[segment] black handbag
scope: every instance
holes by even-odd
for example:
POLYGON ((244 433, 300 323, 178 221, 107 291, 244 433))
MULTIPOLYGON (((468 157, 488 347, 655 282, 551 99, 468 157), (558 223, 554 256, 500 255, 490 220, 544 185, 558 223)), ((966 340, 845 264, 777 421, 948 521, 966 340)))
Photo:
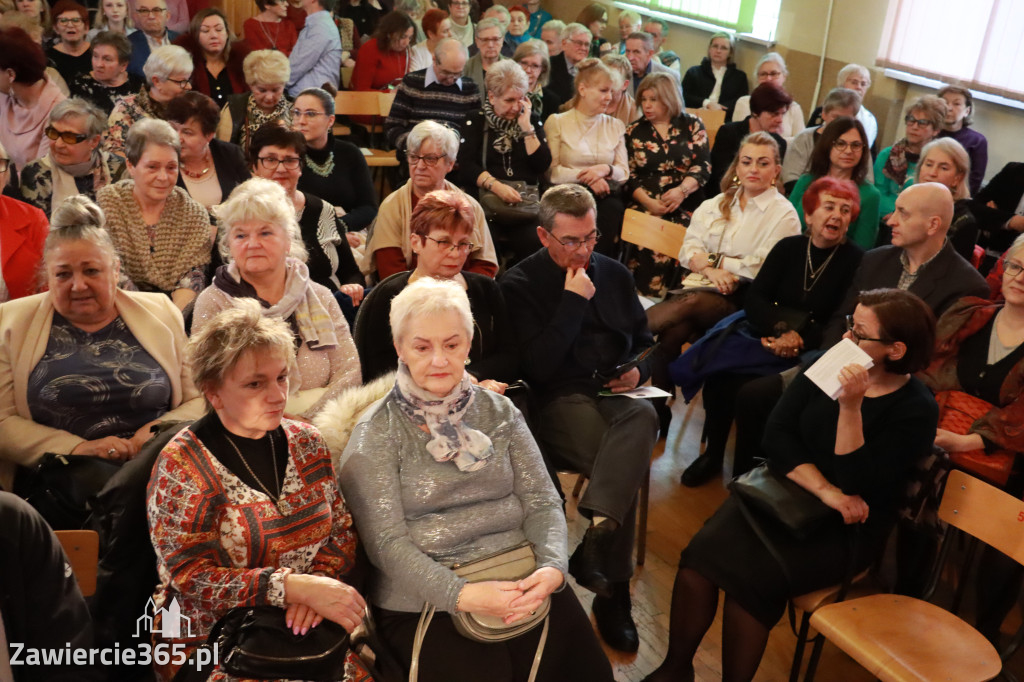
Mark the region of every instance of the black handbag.
MULTIPOLYGON (((479 202, 483 210, 488 223, 509 224, 515 225, 519 223, 530 222, 536 223, 539 215, 540 199, 539 185, 516 180, 506 180, 502 183, 509 186, 521 194, 522 201, 514 204, 507 203, 492 191, 481 187, 479 193, 479 202)), ((487 168, 487 153, 489 145, 489 129, 485 121, 482 148, 482 162, 483 168, 487 168)))
POLYGON ((19 468, 14 485, 14 492, 34 507, 54 530, 74 530, 83 528, 91 512, 90 502, 102 489, 107 482, 122 466, 119 462, 95 456, 46 453, 34 466, 19 468))
POLYGON ((758 466, 731 481, 728 487, 746 508, 754 511, 762 518, 767 517, 781 525, 798 539, 805 539, 828 522, 836 520, 838 512, 824 504, 821 500, 803 487, 784 476, 773 473, 767 463, 763 462, 758 466))
POLYGON ((297 679, 317 681, 332 681, 345 679, 345 659, 350 648, 349 635, 342 626, 326 619, 303 635, 296 635, 286 625, 285 610, 272 606, 234 607, 215 624, 208 637, 207 646, 216 646, 223 670, 232 675, 253 679, 297 679))

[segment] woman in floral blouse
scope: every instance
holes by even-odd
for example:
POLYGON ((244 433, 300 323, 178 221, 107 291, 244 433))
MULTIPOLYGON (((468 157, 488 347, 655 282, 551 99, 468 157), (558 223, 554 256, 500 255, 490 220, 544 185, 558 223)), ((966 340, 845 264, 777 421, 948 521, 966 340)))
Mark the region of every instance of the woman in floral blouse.
MULTIPOLYGON (((638 87, 636 100, 644 116, 626 128, 630 173, 627 189, 630 207, 688 227, 694 209, 704 200, 702 188, 710 176, 709 146, 705 129, 700 119, 685 112, 678 87, 667 74, 656 73, 646 76, 638 87)), ((629 264, 636 278, 638 288, 643 295, 663 296, 676 261, 641 249, 629 264)))

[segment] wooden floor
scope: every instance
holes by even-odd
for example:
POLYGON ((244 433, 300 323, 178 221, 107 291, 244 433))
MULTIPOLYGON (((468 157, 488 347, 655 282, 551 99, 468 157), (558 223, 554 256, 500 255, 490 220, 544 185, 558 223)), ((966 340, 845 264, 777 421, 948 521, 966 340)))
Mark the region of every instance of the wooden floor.
MULTIPOLYGON (((698 399, 688 406, 678 399, 673 408, 673 423, 668 438, 658 443, 652 464, 650 505, 646 565, 638 568, 633 579, 633 615, 640 633, 641 642, 638 654, 627 655, 605 647, 619 682, 638 682, 660 663, 667 648, 671 591, 680 551, 727 495, 724 485, 713 482, 697 489, 684 488, 679 482, 679 475, 697 455, 703 420, 703 410, 698 399)), ((755 679, 759 682, 784 682, 788 679, 796 640, 785 617, 772 631, 765 656, 755 679)), ((874 678, 832 645, 826 645, 816 678, 821 682, 868 682, 874 678)), ((705 638, 695 660, 696 679, 701 682, 721 680, 721 605, 715 622, 705 638)), ((586 522, 578 514, 570 496, 567 512, 571 549, 582 538, 586 522)), ((594 595, 572 583, 576 592, 587 611, 594 595)), ((1023 654, 1015 657, 1010 667, 1020 678, 1024 670, 1023 654)), ((570 494, 576 476, 565 476, 562 481, 563 489, 570 494)))

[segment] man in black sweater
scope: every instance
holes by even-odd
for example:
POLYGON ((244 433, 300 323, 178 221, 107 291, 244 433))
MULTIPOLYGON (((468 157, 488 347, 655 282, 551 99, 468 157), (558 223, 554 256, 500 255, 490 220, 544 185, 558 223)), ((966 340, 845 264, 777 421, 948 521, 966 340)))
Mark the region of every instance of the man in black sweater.
POLYGON ((647 380, 650 372, 647 360, 626 368, 621 366, 652 346, 653 341, 629 271, 619 262, 593 252, 598 237, 595 202, 589 191, 578 184, 553 186, 541 199, 539 237, 543 247, 509 271, 500 282, 518 338, 522 368, 538 399, 537 435, 543 452, 555 468, 570 468, 591 478, 579 505, 581 513, 591 518, 591 526, 569 561, 569 569, 579 584, 597 593, 593 607, 601 635, 611 647, 635 653, 640 642, 630 611, 629 580, 631 576, 637 493, 645 477, 658 432, 658 420, 653 406, 646 400, 599 394, 627 392, 647 380))

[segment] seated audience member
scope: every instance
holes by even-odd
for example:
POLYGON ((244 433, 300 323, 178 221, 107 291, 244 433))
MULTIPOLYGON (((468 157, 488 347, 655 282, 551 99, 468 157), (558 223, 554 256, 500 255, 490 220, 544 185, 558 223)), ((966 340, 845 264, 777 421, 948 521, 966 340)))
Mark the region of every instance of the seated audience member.
POLYGON ((1010 162, 1005 165, 986 185, 980 192, 975 193, 969 207, 979 222, 979 242, 990 251, 1002 254, 1024 228, 1024 162, 1010 162))
POLYGON ((249 51, 247 45, 240 41, 234 41, 224 12, 217 8, 208 8, 199 11, 191 20, 189 31, 175 40, 175 44, 185 47, 192 56, 194 66, 191 81, 195 90, 212 98, 219 107, 223 107, 231 94, 246 92, 249 88, 243 70, 243 62, 249 51))
POLYGON ((251 177, 243 154, 238 146, 214 138, 221 111, 210 97, 199 92, 191 91, 177 96, 167 105, 165 113, 166 119, 178 133, 181 143, 177 184, 196 201, 215 214, 215 208, 228 197, 234 188, 251 177))
MULTIPOLYGON (((202 6, 202 2, 196 2, 196 0, 166 0, 165 3, 167 17, 166 22, 167 28, 177 34, 181 34, 188 30, 190 17, 192 13, 196 11, 195 6, 202 6)), ((141 24, 138 9, 140 5, 139 0, 130 0, 132 4, 136 6, 134 17, 136 25, 141 24)))
POLYGON ((946 104, 941 98, 925 95, 914 100, 908 108, 904 117, 905 127, 905 136, 890 147, 883 149, 874 163, 874 184, 880 195, 879 209, 881 216, 886 217, 893 211, 896 197, 905 185, 908 179, 913 177, 923 147, 934 139, 942 129, 946 116, 946 104))
POLYGON ((567 541, 565 522, 559 499, 525 420, 508 399, 474 386, 463 364, 470 356, 475 324, 465 292, 455 283, 424 279, 408 286, 391 301, 390 321, 400 362, 397 378, 384 396, 365 389, 345 398, 360 411, 370 408, 359 421, 339 404, 318 419, 335 457, 340 457, 339 478, 373 567, 374 617, 380 634, 406 671, 416 657, 420 681, 485 680, 499 667, 504 678, 519 669, 524 679, 535 664, 537 681, 611 682, 611 668, 572 589, 565 589, 567 541), (548 639, 538 663, 534 663, 541 626, 503 642, 482 645, 456 633, 451 614, 466 612, 511 623, 530 616, 550 597, 548 639), (537 568, 520 580, 468 582, 450 567, 498 552, 522 542, 531 542, 537 568), (420 647, 413 641, 424 602, 437 608, 420 647))
MULTIPOLYGON (((847 283, 851 280, 864 252, 858 245, 846 239, 847 229, 858 216, 860 195, 853 181, 824 177, 815 181, 803 195, 802 206, 808 228, 805 234, 783 238, 772 248, 745 296, 742 315, 725 318, 719 325, 738 324, 740 328, 732 334, 742 334, 749 339, 749 345, 730 347, 728 358, 709 349, 714 330, 691 347, 672 367, 673 380, 682 386, 683 396, 689 401, 700 389, 706 416, 704 431, 706 449, 683 473, 682 482, 689 487, 699 486, 721 475, 727 441, 735 414, 736 396, 740 389, 754 378, 784 370, 798 363, 800 354, 820 348, 824 325, 842 301, 847 283), (705 359, 706 363, 698 367, 698 359, 705 359)), ((754 467, 754 462, 741 460, 737 452, 731 474, 736 477, 754 467)))
POLYGON ((562 52, 562 33, 566 27, 565 22, 555 19, 551 19, 543 24, 539 38, 547 45, 548 49, 549 58, 553 58, 562 52))
MULTIPOLYGON (((29 651, 62 651, 68 646, 71 651, 90 650, 93 645, 93 624, 87 604, 80 591, 77 579, 57 537, 43 518, 29 503, 11 493, 0 491, 0 581, 5 587, 0 593, 0 615, 3 621, 5 641, 17 643, 29 651)), ((103 679, 95 665, 50 664, 49 655, 45 664, 13 666, 15 671, 21 669, 17 679, 64 681, 103 679), (27 668, 31 673, 23 678, 21 674, 27 668)), ((4 646, 0 654, 0 669, 11 675, 8 646, 4 646)))
MULTIPOLYGON (((760 59, 755 68, 755 73, 758 85, 768 82, 783 88, 788 77, 788 70, 782 56, 776 52, 769 52, 760 59)), ((780 134, 789 144, 797 134, 804 130, 805 126, 804 113, 799 103, 794 99, 791 103, 782 123, 780 134)), ((746 95, 737 100, 730 120, 742 120, 750 114, 750 97, 746 95)))
POLYGON ((287 19, 289 0, 256 0, 257 7, 260 11, 256 16, 246 19, 243 24, 244 39, 250 51, 269 50, 280 52, 287 58, 297 42, 298 34, 294 24, 287 19))
MULTIPOLYGON (((700 119, 686 112, 674 81, 665 74, 652 74, 644 79, 638 88, 639 104, 643 117, 626 128, 626 142, 630 168, 630 177, 626 185, 629 207, 688 227, 694 209, 704 200, 703 186, 710 175, 710 162, 706 131, 700 119)), ((639 294, 647 296, 664 297, 677 262, 644 248, 638 248, 627 265, 633 272, 639 294)))
POLYGON ((612 91, 621 85, 619 74, 611 70, 598 59, 588 59, 578 65, 574 95, 563 108, 564 112, 548 116, 545 126, 552 158, 550 180, 552 184, 578 183, 588 188, 597 199, 598 242, 596 250, 603 255, 613 255, 619 248, 618 239, 625 209, 620 188, 629 176, 624 123, 604 113, 612 91))
POLYGON ((451 28, 452 37, 459 41, 467 49, 474 44, 475 25, 470 16, 470 12, 471 4, 469 0, 449 0, 447 10, 450 14, 451 28))
POLYGON ((392 4, 392 9, 405 15, 410 19, 414 27, 414 33, 410 42, 410 46, 425 39, 425 35, 422 30, 421 22, 428 5, 420 0, 395 0, 392 4))
POLYGON ((519 64, 528 77, 528 87, 527 96, 530 101, 533 112, 544 120, 552 113, 557 113, 563 101, 548 85, 551 72, 551 64, 546 47, 542 41, 534 39, 526 41, 519 46, 513 56, 513 61, 519 64))
POLYGON ((937 405, 927 388, 911 374, 928 366, 935 342, 935 318, 922 300, 904 291, 889 289, 861 293, 846 336, 871 357, 874 364, 868 371, 856 363, 845 366, 838 375, 842 392, 833 400, 804 376, 797 377, 771 414, 764 442, 774 472, 795 482, 838 512, 808 538, 799 540, 758 510, 747 510, 735 495, 728 498, 683 550, 673 589, 668 652, 664 661, 644 682, 693 679, 695 653, 715 617, 719 590, 725 593, 722 641, 723 680, 753 680, 772 629, 782 615, 789 598, 841 582, 850 571, 859 572, 879 560, 917 460, 930 450, 937 422, 937 405), (855 555, 847 525, 858 531, 855 555))
POLYGON ((156 48, 146 62, 146 83, 138 93, 124 97, 115 106, 108 119, 108 129, 104 145, 106 150, 122 157, 126 156, 126 137, 135 123, 144 119, 165 119, 165 106, 175 97, 191 88, 190 78, 193 66, 192 60, 187 51, 178 46, 170 45, 156 48))
POLYGON ((89 13, 86 7, 73 0, 59 0, 52 8, 53 21, 57 39, 46 51, 47 58, 67 82, 71 82, 77 75, 90 72, 91 67, 90 43, 87 34, 89 27, 89 13))
POLYGON ((511 58, 517 47, 533 37, 528 31, 529 17, 529 10, 522 5, 515 5, 509 8, 510 20, 505 38, 505 43, 512 46, 512 50, 504 56, 511 58))
MULTIPOLYGON (((357 35, 361 37, 364 42, 374 33, 378 22, 387 12, 377 0, 341 0, 334 11, 336 16, 352 21, 357 35)), ((468 0, 465 0, 467 4, 467 17, 468 15, 468 0)))
POLYGON ((726 120, 732 120, 732 111, 738 98, 748 93, 749 88, 746 74, 738 69, 734 63, 735 43, 734 37, 728 33, 720 32, 712 35, 708 46, 707 55, 700 64, 689 68, 683 79, 683 89, 686 106, 692 108, 705 108, 713 110, 726 110, 726 120))
MULTIPOLYGON (((131 59, 128 69, 129 73, 150 79, 143 71, 152 51, 160 47, 170 45, 187 27, 187 13, 184 18, 186 22, 180 31, 168 28, 168 3, 163 0, 133 0, 135 20, 138 30, 128 36, 131 47, 131 59)), ((190 74, 183 78, 188 79, 190 74)))
POLYGON ((971 198, 968 183, 970 172, 970 159, 966 151, 956 140, 949 138, 938 138, 923 147, 912 183, 937 182, 949 188, 954 200, 954 214, 947 236, 956 250, 965 260, 972 261, 979 233, 978 224, 970 208, 971 198))
POLYGON ((331 291, 313 279, 306 264, 308 254, 289 198, 279 184, 255 177, 241 185, 221 207, 219 249, 225 264, 218 268, 211 285, 196 299, 192 335, 199 334, 209 325, 216 324, 217 313, 236 305, 236 299, 257 299, 261 304, 262 316, 284 320, 297 336, 297 369, 289 377, 300 393, 289 403, 288 412, 309 418, 320 410, 326 402, 344 389, 361 383, 360 363, 347 323, 331 291))
POLYGON ((624 10, 619 13, 617 20, 619 29, 619 42, 612 45, 611 52, 615 54, 625 55, 626 47, 625 41, 630 34, 642 31, 642 17, 636 12, 632 10, 624 10))
POLYGON ((128 73, 127 69, 131 54, 131 47, 126 37, 118 33, 104 31, 93 37, 91 45, 91 70, 77 74, 69 83, 70 96, 81 97, 90 101, 102 110, 108 117, 119 100, 138 93, 144 83, 143 79, 128 73))
POLYGON ((5 73, 0 83, 0 139, 14 168, 14 172, 19 174, 28 163, 47 154, 50 140, 44 135, 51 111, 65 96, 46 75, 46 58, 41 48, 23 30, 16 28, 0 29, 0 72, 5 73))
MULTIPOLYGON (((41 209, 0 193, 0 253, 4 254, 0 267, 0 303, 32 294, 38 290, 38 271, 43 251, 43 244, 49 230, 47 215, 41 209)), ((14 169, 2 144, 0 144, 0 188, 5 187, 14 169)))
POLYGON ((48 154, 28 164, 22 172, 20 187, 22 198, 43 211, 47 217, 68 197, 83 194, 94 200, 99 189, 122 179, 125 171, 125 161, 99 148, 102 133, 106 130, 106 115, 88 101, 78 98, 62 100, 51 110, 45 136, 51 140, 48 154))
POLYGON ((664 73, 672 77, 681 95, 682 89, 679 74, 671 68, 661 63, 658 59, 654 58, 655 50, 653 37, 649 34, 636 32, 628 35, 624 40, 625 46, 623 53, 628 60, 633 71, 629 76, 630 82, 629 91, 635 98, 640 82, 648 75, 654 73, 664 73))
POLYGON ((531 38, 543 40, 542 36, 543 28, 547 23, 553 20, 553 16, 546 10, 540 6, 542 0, 527 0, 525 5, 529 12, 529 18, 528 31, 531 38))
POLYGON ((631 82, 632 68, 627 58, 616 52, 608 52, 600 59, 608 68, 618 73, 620 77, 618 86, 612 90, 612 97, 603 112, 623 122, 626 127, 640 116, 638 109, 631 91, 631 82))
POLYGON ((177 133, 166 121, 147 119, 132 125, 125 147, 129 178, 100 189, 96 200, 106 215, 107 229, 120 257, 123 272, 139 290, 161 292, 170 296, 179 309, 184 309, 206 285, 205 269, 210 259, 213 234, 209 215, 203 206, 191 198, 185 190, 176 185, 182 144, 177 133))
MULTIPOLYGON (((749 283, 756 277, 766 257, 780 239, 800 234, 800 225, 796 211, 780 192, 781 161, 777 144, 769 134, 758 132, 745 137, 726 176, 737 178, 735 182, 723 185, 723 193, 703 202, 694 212, 679 255, 680 262, 692 272, 702 274, 705 285, 658 303, 647 310, 647 320, 652 332, 659 336, 659 347, 652 355, 652 380, 654 385, 672 391, 673 385, 668 375, 668 365, 678 357, 682 344, 697 338, 718 321, 742 307, 749 283)), ((669 412, 660 408, 662 431, 667 432, 669 412)))
MULTIPOLYGON (((51 9, 48 0, 15 0, 14 7, 9 9, 14 12, 19 13, 30 19, 38 25, 42 32, 41 37, 44 36, 48 39, 52 39, 53 33, 53 26, 51 9)), ((41 40, 35 42, 42 44, 41 40)))
POLYGON ((333 292, 341 291, 350 296, 361 298, 363 280, 346 239, 339 233, 336 208, 318 196, 298 189, 298 183, 303 172, 302 158, 307 148, 302 134, 274 124, 268 124, 254 134, 249 151, 249 161, 253 176, 275 181, 284 188, 286 197, 292 205, 299 228, 299 233, 308 257, 309 279, 333 292))
POLYGON ((608 10, 604 4, 595 2, 585 6, 576 17, 575 22, 585 27, 591 33, 592 39, 587 56, 594 58, 599 58, 611 50, 611 43, 602 35, 608 24, 608 10))
POLYGON ((527 95, 528 82, 525 72, 514 61, 506 60, 493 66, 487 76, 487 97, 482 109, 469 117, 462 125, 463 136, 458 155, 458 163, 462 186, 478 196, 493 236, 515 255, 507 267, 541 248, 536 235, 537 209, 529 215, 514 217, 501 212, 502 204, 515 205, 527 201, 538 202, 539 190, 552 159, 540 116, 534 113, 527 95), (528 190, 534 194, 533 198, 522 196, 528 190))
POLYGON ((287 57, 281 52, 274 50, 257 50, 248 54, 242 64, 247 88, 252 91, 230 95, 221 112, 217 132, 217 139, 240 146, 243 154, 248 152, 249 143, 253 135, 266 123, 279 121, 289 126, 291 122, 291 99, 285 95, 285 87, 290 77, 290 67, 287 57))
MULTIPOLYGON (((387 196, 381 204, 376 220, 371 225, 361 270, 368 275, 375 273, 377 278, 382 280, 395 273, 416 268, 416 258, 411 248, 409 236, 409 225, 413 210, 420 199, 435 190, 461 191, 445 178, 454 168, 460 144, 458 135, 452 129, 432 121, 422 121, 413 128, 407 139, 407 158, 410 180, 387 196)), ((498 270, 498 263, 492 238, 482 209, 474 199, 469 199, 474 212, 474 225, 470 240, 474 245, 464 270, 494 277, 498 270)))
POLYGON ((474 224, 473 208, 461 193, 439 190, 426 195, 413 210, 410 228, 410 245, 417 258, 416 269, 391 275, 374 287, 360 307, 355 326, 354 338, 362 365, 364 381, 368 382, 397 369, 398 361, 388 317, 392 299, 408 285, 424 278, 455 281, 466 290, 473 316, 475 332, 469 352, 469 363, 466 368, 472 382, 502 394, 508 383, 518 378, 518 359, 515 338, 500 290, 494 280, 484 275, 463 271, 472 244, 469 240, 474 224))
POLYGON ((775 140, 780 152, 780 158, 785 156, 787 147, 786 141, 779 133, 787 111, 792 102, 792 98, 785 90, 771 83, 765 83, 756 87, 750 97, 751 113, 746 119, 725 124, 719 128, 711 154, 712 170, 706 193, 711 197, 719 192, 723 181, 730 179, 725 171, 735 158, 742 140, 748 135, 755 132, 766 132, 775 140))
POLYGON ((107 31, 126 36, 136 31, 134 24, 130 16, 126 0, 100 0, 97 7, 95 20, 87 35, 87 39, 92 42, 99 33, 107 31))
POLYGON ((407 74, 398 87, 390 110, 384 124, 385 135, 391 146, 403 153, 405 148, 405 139, 416 124, 426 120, 432 120, 458 130, 469 115, 480 108, 483 83, 477 83, 463 75, 467 60, 467 51, 457 40, 448 38, 441 41, 434 53, 433 62, 423 70, 407 74))
POLYGON ((118 289, 119 259, 104 225, 104 215, 93 201, 81 196, 69 198, 55 211, 42 256, 48 291, 0 305, 0 380, 4 387, 0 404, 0 482, 9 490, 15 465, 31 466, 46 452, 96 456, 116 460, 130 459, 150 437, 150 427, 159 419, 185 419, 197 416, 198 396, 184 366, 183 351, 186 340, 181 315, 166 296, 118 289), (86 287, 93 296, 84 302, 77 291, 86 287))
MULTIPOLYGON (((578 23, 570 23, 562 30, 560 44, 560 52, 551 54, 551 68, 550 87, 559 96, 563 102, 567 102, 575 96, 576 92, 575 81, 577 74, 577 65, 588 57, 591 43, 591 33, 587 27, 578 23)), ((549 115, 559 112, 545 112, 549 115)))
POLYGON ((482 94, 486 92, 486 75, 491 66, 505 59, 501 51, 504 30, 499 20, 495 18, 485 18, 480 21, 476 30, 475 44, 478 52, 467 60, 465 68, 465 75, 476 83, 481 89, 482 94))
POLYGON ((452 37, 451 28, 451 21, 448 17, 448 13, 443 10, 434 8, 426 11, 422 21, 422 28, 427 38, 410 48, 410 63, 408 72, 412 73, 426 68, 434 62, 434 53, 441 41, 452 37))
POLYGON ((958 141, 968 153, 971 160, 971 174, 969 178, 970 191, 974 194, 979 192, 987 169, 988 153, 987 139, 984 135, 969 127, 972 122, 973 99, 969 89, 959 86, 946 86, 938 91, 937 95, 946 101, 947 109, 945 124, 938 137, 950 137, 958 141))
MULTIPOLYGON (((356 539, 351 516, 337 487, 328 450, 314 426, 284 417, 296 347, 289 327, 279 318, 263 315, 257 301, 244 301, 215 317, 213 323, 194 334, 186 351, 193 379, 206 399, 208 414, 177 434, 164 448, 157 459, 147 497, 147 515, 161 580, 153 596, 157 611, 154 642, 184 654, 156 667, 157 678, 166 682, 205 639, 216 622, 233 607, 270 605, 280 607, 280 618, 300 634, 328 619, 351 631, 361 622, 366 605, 359 593, 345 581, 355 565, 356 539), (165 606, 175 600, 191 628, 172 639, 178 628, 160 628, 165 606)), ((345 682, 369 677, 354 652, 347 653, 345 682)), ((291 214, 286 201, 281 199, 283 217, 291 214)))
POLYGON ((649 359, 619 376, 596 378, 647 350, 653 343, 628 270, 618 262, 593 252, 598 239, 595 202, 591 193, 575 183, 552 187, 542 196, 538 235, 544 247, 504 274, 500 283, 516 334, 523 374, 529 381, 539 405, 538 440, 552 467, 568 467, 589 476, 590 483, 579 501, 579 511, 591 520, 587 532, 569 560, 569 569, 579 585, 597 593, 592 606, 600 634, 610 647, 627 652, 636 652, 640 641, 631 614, 630 585, 637 493, 646 474, 657 435, 657 415, 649 401, 598 396, 602 388, 621 393, 642 384, 649 377, 649 359))
POLYGON ((300 92, 311 87, 320 87, 329 82, 336 90, 339 86, 342 51, 340 35, 331 15, 337 0, 303 0, 303 8, 307 15, 295 46, 289 56, 291 74, 287 89, 288 94, 294 97, 300 92))
MULTIPOLYGON (((812 153, 815 145, 827 125, 840 116, 855 118, 860 107, 860 97, 855 91, 844 88, 835 88, 829 92, 824 101, 820 116, 822 123, 803 130, 787 143, 787 150, 784 157, 782 179, 788 194, 800 176, 809 173, 812 153)), ((870 164, 866 181, 874 183, 874 177, 870 164)))
POLYGON ((318 88, 312 88, 299 94, 295 101, 292 113, 293 128, 303 136, 306 146, 302 159, 302 170, 296 189, 320 198, 333 207, 340 229, 349 234, 366 229, 377 215, 376 191, 366 160, 359 148, 352 143, 333 137, 335 101, 328 92, 318 88))
MULTIPOLYGON (((842 116, 830 123, 816 143, 811 159, 811 166, 809 172, 800 177, 790 193, 790 200, 796 208, 802 205, 802 195, 813 181, 824 176, 854 181, 860 192, 860 210, 858 219, 851 224, 848 238, 866 250, 874 247, 879 228, 879 193, 875 186, 867 182, 866 175, 871 162, 870 151, 863 128, 858 120, 842 116)), ((805 226, 801 215, 801 225, 805 226)))
POLYGON ((415 36, 415 26, 408 15, 396 11, 385 15, 378 24, 374 36, 359 48, 355 67, 352 73, 350 88, 358 91, 379 90, 387 90, 401 81, 409 71, 410 61, 410 52, 409 47, 415 36))
POLYGON ((662 64, 671 68, 675 71, 678 76, 682 77, 681 68, 682 64, 678 55, 673 51, 664 49, 664 45, 668 35, 669 29, 669 23, 663 19, 657 18, 647 18, 642 25, 642 31, 651 35, 654 42, 655 52, 655 56, 662 64))
MULTIPOLYGON (((498 51, 502 58, 511 58, 518 44, 512 40, 509 31, 511 20, 511 12, 503 5, 497 4, 493 4, 484 11, 481 17, 481 21, 493 18, 500 23, 502 40, 498 51)), ((479 45, 469 48, 471 59, 480 50, 479 45)), ((478 22, 477 27, 477 38, 479 35, 480 25, 478 22)))
MULTIPOLYGON (((876 118, 864 105, 864 99, 871 84, 871 76, 869 70, 857 64, 848 64, 839 71, 837 78, 837 87, 855 91, 860 96, 860 107, 855 117, 863 124, 868 140, 870 149, 875 149, 875 144, 878 134, 878 126, 876 118)), ((819 107, 812 112, 807 127, 818 126, 824 123, 822 116, 823 108, 819 107)))

